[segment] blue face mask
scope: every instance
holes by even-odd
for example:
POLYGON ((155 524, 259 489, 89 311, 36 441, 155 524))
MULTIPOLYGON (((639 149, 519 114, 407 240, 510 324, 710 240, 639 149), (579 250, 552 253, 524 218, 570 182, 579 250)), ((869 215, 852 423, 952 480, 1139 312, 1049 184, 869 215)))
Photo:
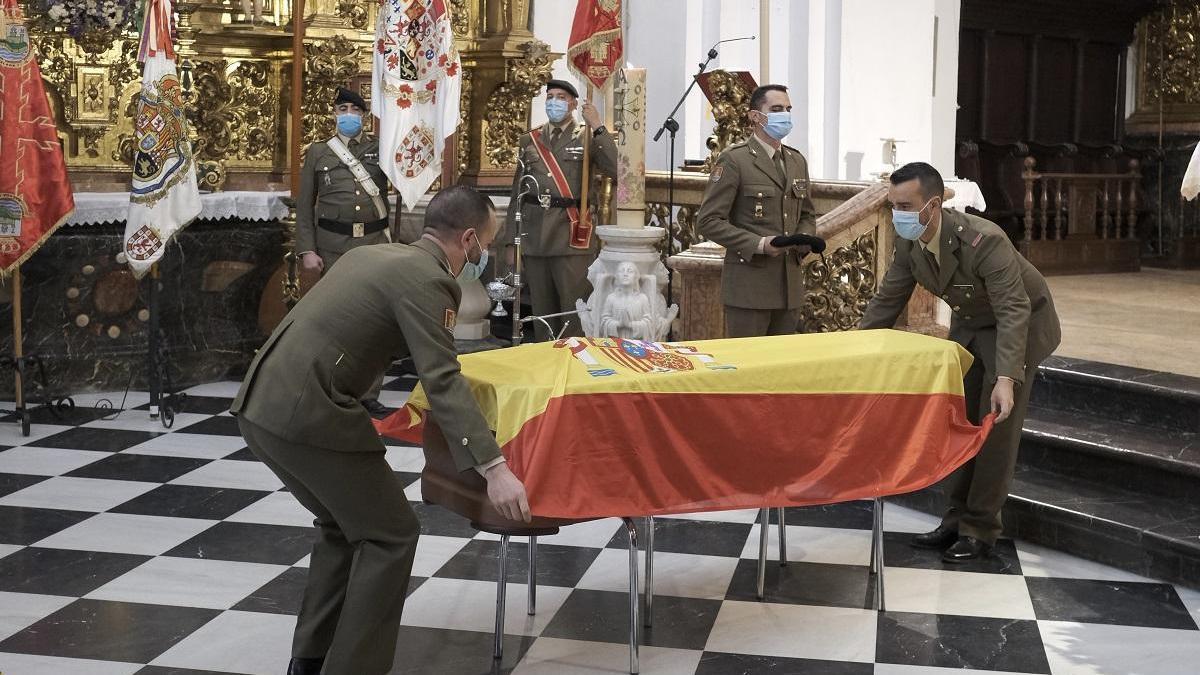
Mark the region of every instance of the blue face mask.
POLYGON ((362 129, 362 119, 361 115, 353 113, 343 113, 337 115, 337 127, 339 132, 348 137, 353 138, 357 136, 362 129))
MULTIPOLYGON (((469 248, 465 253, 467 258, 463 268, 457 277, 458 281, 473 281, 481 278, 482 274, 488 263, 488 251, 480 247, 481 254, 479 259, 476 263, 469 260, 469 248)), ((479 246, 477 238, 475 246, 479 246)))
POLYGON ((560 124, 566 118, 568 111, 568 105, 566 101, 559 99, 547 99, 546 104, 546 112, 548 117, 553 124, 560 124))
POLYGON ((933 200, 929 200, 920 210, 915 212, 892 209, 892 218, 893 224, 898 236, 904 239, 912 241, 917 241, 924 233, 928 226, 920 222, 920 215, 931 202, 933 200))
POLYGON ((792 131, 793 125, 790 112, 784 111, 767 113, 767 121, 763 126, 764 132, 777 141, 781 141, 792 131))

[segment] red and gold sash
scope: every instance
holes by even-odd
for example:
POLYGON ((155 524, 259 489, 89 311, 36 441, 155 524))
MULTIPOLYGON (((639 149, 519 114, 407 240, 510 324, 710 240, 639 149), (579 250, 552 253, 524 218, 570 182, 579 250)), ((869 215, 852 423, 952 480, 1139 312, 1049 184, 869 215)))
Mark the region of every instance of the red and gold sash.
MULTIPOLYGON (((530 133, 535 148, 543 162, 547 166, 549 173, 562 197, 569 199, 575 198, 570 186, 560 166, 551 151, 541 140, 541 129, 534 129, 530 133)), ((585 211, 582 218, 580 211, 577 207, 567 207, 567 213, 571 223, 570 230, 569 247, 577 249, 589 249, 592 239, 593 227, 588 221, 585 206, 585 211)))

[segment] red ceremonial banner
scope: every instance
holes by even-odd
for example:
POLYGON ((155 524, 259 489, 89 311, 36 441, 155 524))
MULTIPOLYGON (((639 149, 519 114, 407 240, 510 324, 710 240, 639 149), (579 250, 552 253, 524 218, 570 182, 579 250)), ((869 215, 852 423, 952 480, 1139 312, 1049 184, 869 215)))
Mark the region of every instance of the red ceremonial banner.
POLYGON ((16 0, 3 0, 3 11, 0 15, 0 158, 0 271, 7 273, 30 257, 40 246, 74 212, 74 202, 61 145, 22 12, 16 0))
POLYGON ((603 88, 616 69, 620 66, 623 55, 623 47, 620 28, 621 0, 579 0, 577 6, 568 46, 567 59, 570 69, 593 84, 596 88, 603 88))

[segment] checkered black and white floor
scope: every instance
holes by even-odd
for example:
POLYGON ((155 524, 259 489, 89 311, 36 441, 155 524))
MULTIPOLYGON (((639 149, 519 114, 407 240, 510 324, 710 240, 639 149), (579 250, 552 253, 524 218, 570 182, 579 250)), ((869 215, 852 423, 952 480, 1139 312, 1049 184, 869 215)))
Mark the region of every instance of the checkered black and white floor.
MULTIPOLYGON (((121 395, 77 397, 78 408, 63 422, 39 413, 29 439, 10 421, 0 425, 0 656, 3 675, 283 673, 306 570, 311 518, 245 448, 228 408, 235 382, 194 387, 170 432, 148 418, 146 394, 132 393, 117 419, 99 419, 110 411, 93 408, 105 397, 120 406, 121 395)), ((642 672, 649 674, 792 673, 906 675, 944 673, 1164 674, 1200 672, 1200 593, 1128 574, 1018 541, 1002 541, 995 559, 960 567, 943 566, 937 554, 908 548, 907 535, 933 526, 928 516, 889 505, 885 517, 887 613, 874 612, 868 572, 871 516, 868 503, 788 511, 789 566, 769 566, 766 602, 755 601, 756 511, 726 512, 657 520, 655 625, 643 635, 642 672)), ((539 613, 525 616, 526 545, 515 541, 511 555, 505 660, 497 666, 490 659, 498 540, 474 532, 465 521, 420 501, 421 450, 397 445, 388 451, 389 462, 403 477, 423 527, 394 673, 620 673, 627 666, 627 553, 619 520, 574 525, 539 543, 539 613)), ((383 403, 400 405, 414 380, 402 377, 388 382, 383 403)))

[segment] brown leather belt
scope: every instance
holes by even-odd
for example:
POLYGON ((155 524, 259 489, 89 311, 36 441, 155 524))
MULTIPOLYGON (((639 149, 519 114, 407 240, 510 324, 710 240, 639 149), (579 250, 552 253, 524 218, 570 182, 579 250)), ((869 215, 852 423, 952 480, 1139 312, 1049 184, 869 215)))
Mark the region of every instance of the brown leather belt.
POLYGON ((523 199, 524 203, 540 205, 544 208, 567 208, 574 207, 579 208, 581 201, 575 198, 539 196, 531 195, 525 195, 523 199))
POLYGON ((317 225, 323 229, 336 234, 358 238, 384 230, 388 227, 388 221, 386 218, 371 222, 366 222, 346 223, 325 219, 319 219, 317 225))

